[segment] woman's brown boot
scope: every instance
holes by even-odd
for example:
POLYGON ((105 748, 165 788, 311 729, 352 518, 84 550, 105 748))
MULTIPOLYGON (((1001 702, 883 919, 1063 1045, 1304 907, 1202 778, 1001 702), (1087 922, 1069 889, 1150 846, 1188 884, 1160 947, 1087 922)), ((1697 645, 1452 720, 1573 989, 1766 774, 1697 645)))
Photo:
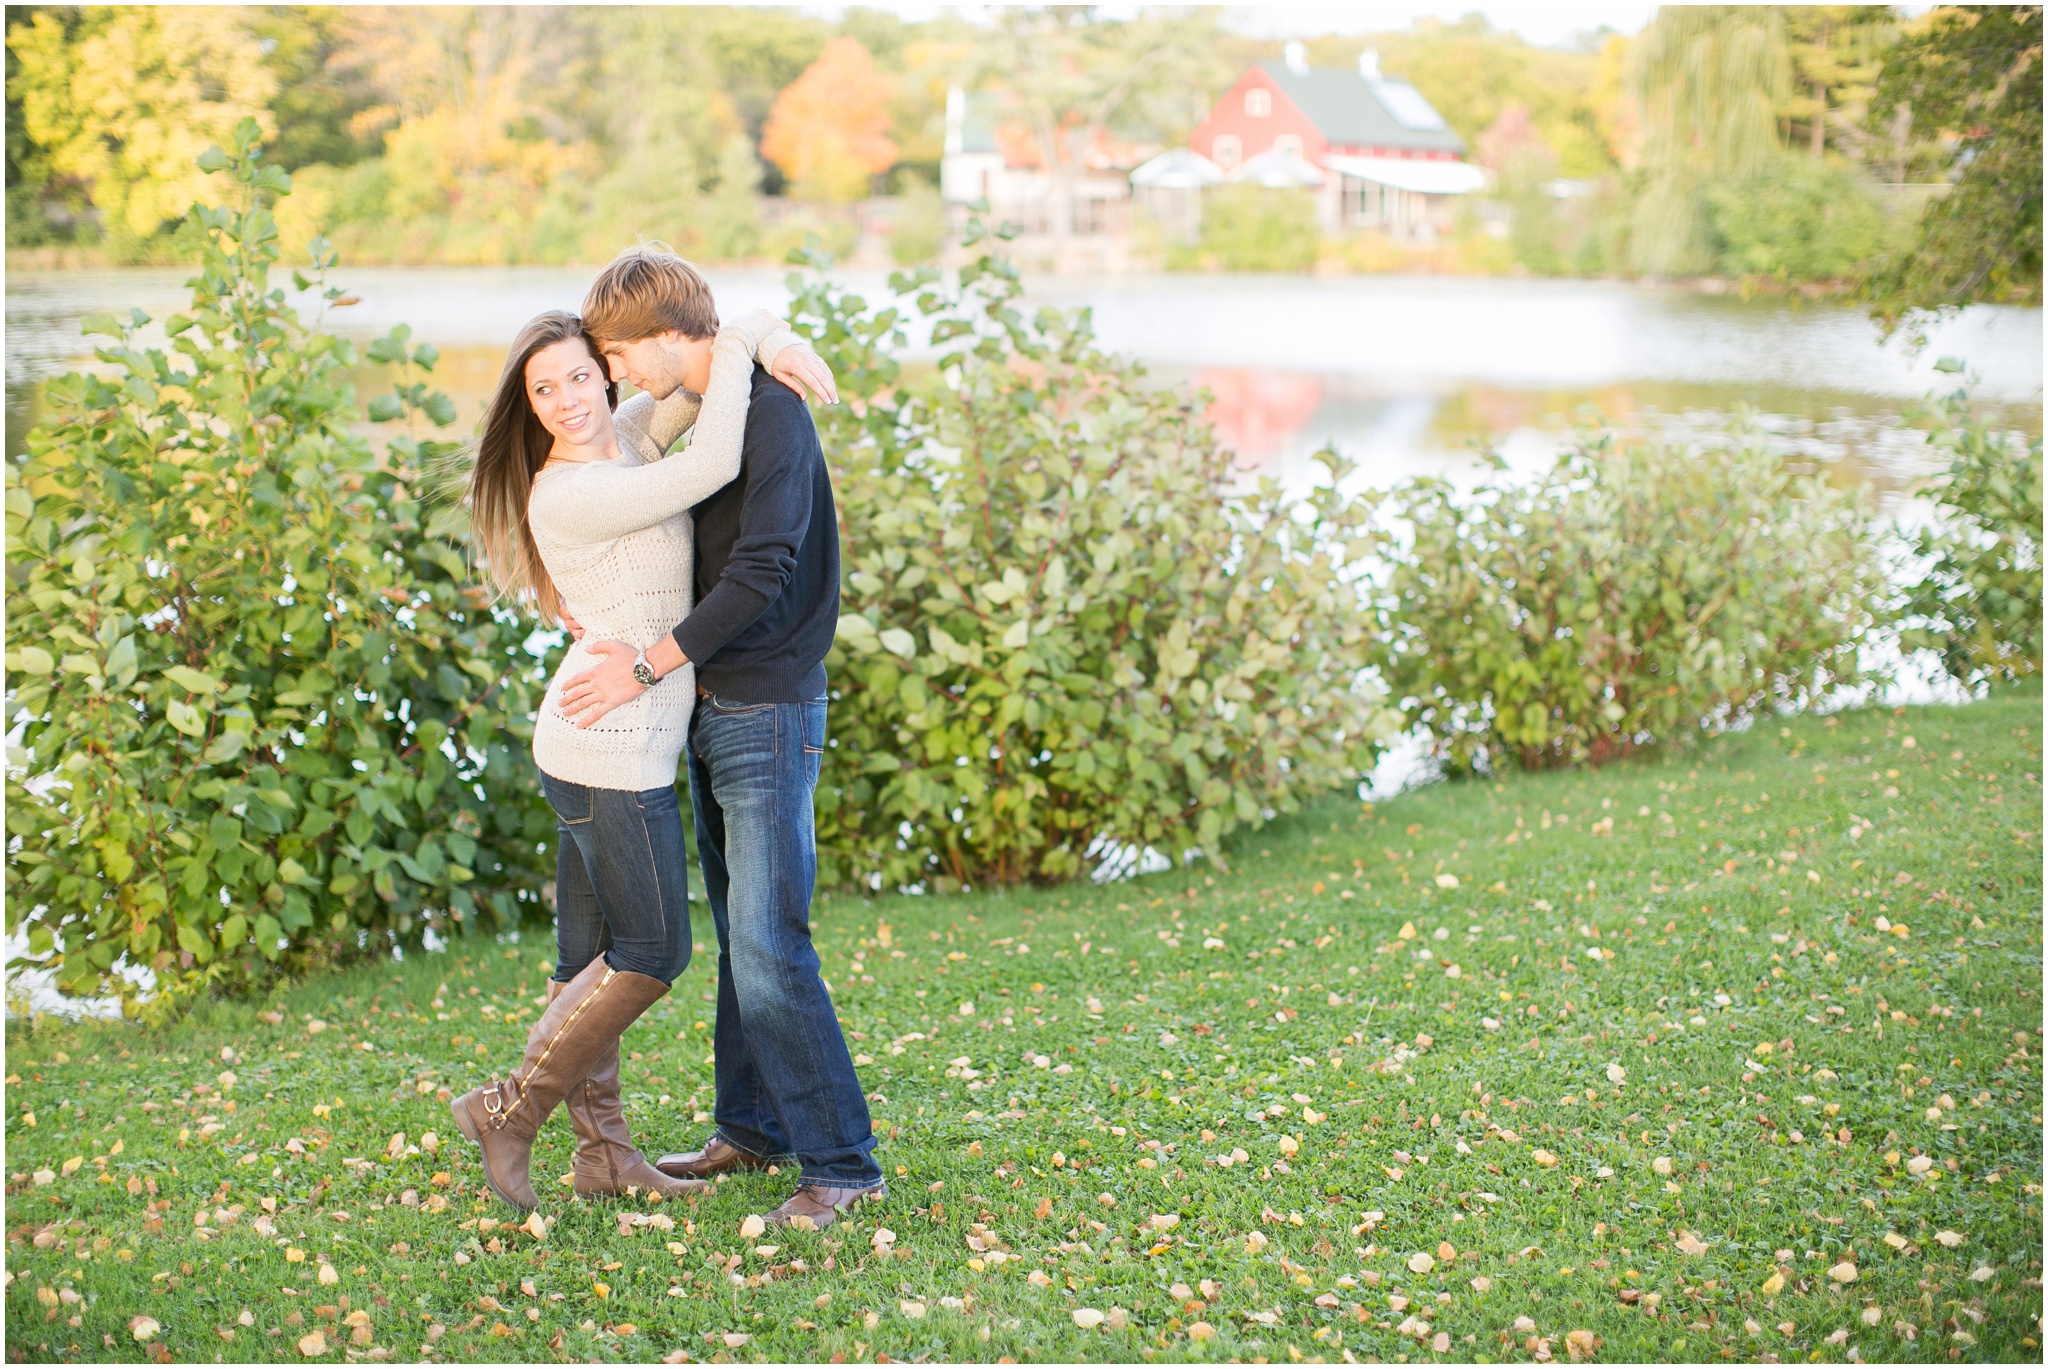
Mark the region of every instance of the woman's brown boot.
MULTIPOLYGON (((632 1143, 623 1113, 619 1041, 614 1040, 600 1055, 589 1076, 571 1088, 564 1103, 577 1139, 572 1169, 574 1189, 579 1195, 624 1195, 632 1188, 672 1197, 708 1190, 712 1186, 704 1181, 673 1178, 654 1168, 632 1143)), ((550 978, 547 991, 551 1002, 566 985, 550 978)))
POLYGON ((467 1092, 450 1103, 458 1129, 481 1147, 487 1181, 498 1195, 520 1211, 538 1206, 530 1178, 531 1150, 540 1125, 569 1092, 587 1078, 608 1046, 614 1050, 622 1032, 669 989, 660 980, 633 972, 615 970, 596 959, 558 992, 530 1035, 522 1064, 504 1079, 467 1092))

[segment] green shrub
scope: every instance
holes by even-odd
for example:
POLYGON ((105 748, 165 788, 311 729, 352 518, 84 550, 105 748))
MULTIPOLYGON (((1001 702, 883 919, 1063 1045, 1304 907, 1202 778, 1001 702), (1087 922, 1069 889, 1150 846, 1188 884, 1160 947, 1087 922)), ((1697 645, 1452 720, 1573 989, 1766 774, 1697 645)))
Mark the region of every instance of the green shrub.
MULTIPOLYGON (((845 602, 828 673, 833 686, 832 741, 817 801, 821 878, 839 885, 953 887, 1070 878, 1110 852, 1203 850, 1316 792, 1358 782, 1395 720, 1360 676, 1368 624, 1350 571, 1372 545, 1369 505, 1321 488, 1306 503, 1288 503, 1269 480, 1247 493, 1201 419, 1201 400, 1146 384, 1141 367, 1095 350, 1085 312, 1020 311, 1018 277, 1004 261, 984 253, 949 292, 930 271, 892 280, 906 306, 876 310, 825 282, 792 275, 792 315, 834 367, 850 403, 821 414, 842 513, 845 602), (908 387, 891 357, 914 310, 940 349, 934 382, 908 387)), ((1332 487, 1347 468, 1331 456, 1332 487)))
POLYGON ((936 186, 920 175, 908 173, 901 177, 897 216, 889 241, 891 256, 897 265, 912 267, 936 262, 944 245, 946 233, 945 209, 936 186))
POLYGON ((1182 269, 1193 267, 1239 271, 1302 272, 1314 267, 1321 239, 1314 202, 1309 192, 1267 188, 1249 184, 1218 186, 1204 193, 1200 239, 1195 245, 1174 248, 1168 263, 1182 269))
MULTIPOLYGON (((131 1014, 143 1006, 121 965, 155 972, 151 1013, 172 1012, 209 986, 241 987, 271 972, 485 918, 509 922, 544 878, 549 821, 532 776, 526 745, 541 678, 519 620, 490 612, 455 545, 426 517, 417 473, 448 444, 406 436, 373 453, 348 378, 353 349, 301 322, 269 275, 277 254, 273 199, 289 192, 289 178, 263 162, 253 121, 243 121, 231 154, 212 149, 200 164, 235 181, 232 208, 194 207, 207 241, 189 312, 167 319, 168 351, 135 346, 143 315, 89 319, 104 369, 47 382, 48 420, 29 435, 26 463, 8 468, 8 714, 22 729, 7 766, 8 924, 68 994, 119 994, 131 1014)), ((436 359, 401 330, 368 348, 369 359, 401 366, 402 387, 369 405, 372 420, 446 425, 454 406, 413 377, 436 359)), ((322 247, 311 284, 333 305, 322 247)))
POLYGON ((1886 595, 1872 521, 1860 501, 1748 445, 1698 456, 1660 447, 1621 447, 1603 438, 1590 441, 1534 481, 1497 480, 1466 496, 1437 478, 1413 481, 1390 495, 1390 514, 1412 524, 1412 542, 1393 551, 1381 603, 1377 661, 1392 694, 1454 770, 1536 768, 1614 759, 1647 746, 1682 741, 1772 709, 1795 706, 1868 679, 1858 653, 1879 624, 1886 595))
MULTIPOLYGON (((1929 488, 1937 503, 1938 522, 1915 535, 1916 550, 1930 562, 1926 574, 1906 596, 1904 646, 1936 650, 1947 673, 1966 685, 2039 673, 2042 661, 2042 442, 1990 428, 1975 414, 1965 390, 1935 400, 1930 445, 1947 454, 1949 463, 1929 488)), ((1961 366, 1945 359, 1938 368, 1953 373, 1961 366)))
POLYGON ((1709 218, 1721 244, 1724 267, 1730 274, 1761 276, 1796 282, 1845 280, 1855 275, 1885 246, 1885 218, 1855 171, 1842 164, 1787 152, 1774 157, 1762 175, 1712 185, 1707 192, 1709 218))

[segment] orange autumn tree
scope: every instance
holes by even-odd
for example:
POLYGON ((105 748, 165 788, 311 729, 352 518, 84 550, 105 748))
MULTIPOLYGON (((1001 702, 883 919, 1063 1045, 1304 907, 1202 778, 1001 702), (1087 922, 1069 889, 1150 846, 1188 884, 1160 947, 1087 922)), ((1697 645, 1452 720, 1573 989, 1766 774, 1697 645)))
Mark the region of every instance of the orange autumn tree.
POLYGON ((892 92, 889 80, 875 70, 870 52, 854 37, 837 37, 827 44, 819 57, 777 97, 764 127, 761 153, 785 173, 800 198, 845 203, 865 197, 871 177, 889 169, 899 151, 888 135, 887 102, 892 92))

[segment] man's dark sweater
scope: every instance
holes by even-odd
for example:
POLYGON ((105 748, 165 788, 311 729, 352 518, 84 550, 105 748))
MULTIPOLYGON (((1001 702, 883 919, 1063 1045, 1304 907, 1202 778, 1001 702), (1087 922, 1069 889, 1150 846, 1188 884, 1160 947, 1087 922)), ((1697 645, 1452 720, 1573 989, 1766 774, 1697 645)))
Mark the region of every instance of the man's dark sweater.
POLYGON ((839 609, 839 548, 834 499, 815 426, 802 398, 756 365, 738 478, 694 508, 696 608, 673 630, 674 641, 696 668, 698 684, 719 696, 745 703, 803 702, 825 694, 823 660, 833 641, 839 609))

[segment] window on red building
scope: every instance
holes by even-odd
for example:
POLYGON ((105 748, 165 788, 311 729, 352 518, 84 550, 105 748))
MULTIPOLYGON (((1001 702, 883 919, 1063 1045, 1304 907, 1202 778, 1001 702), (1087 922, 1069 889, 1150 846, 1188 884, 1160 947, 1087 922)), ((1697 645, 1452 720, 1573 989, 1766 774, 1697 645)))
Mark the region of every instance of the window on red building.
POLYGON ((1262 88, 1252 88, 1245 93, 1245 113, 1250 117, 1266 117, 1271 114, 1272 104, 1270 91, 1262 88))

